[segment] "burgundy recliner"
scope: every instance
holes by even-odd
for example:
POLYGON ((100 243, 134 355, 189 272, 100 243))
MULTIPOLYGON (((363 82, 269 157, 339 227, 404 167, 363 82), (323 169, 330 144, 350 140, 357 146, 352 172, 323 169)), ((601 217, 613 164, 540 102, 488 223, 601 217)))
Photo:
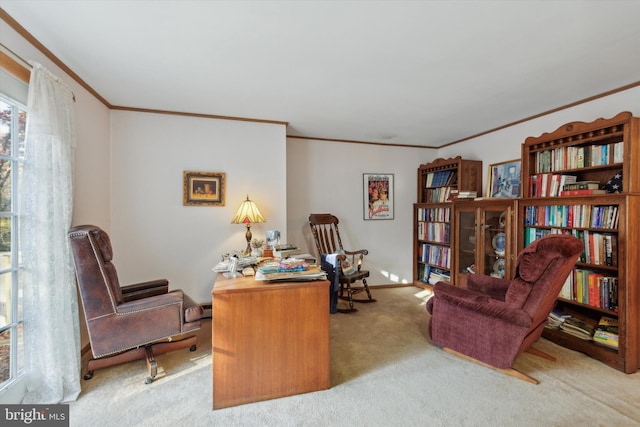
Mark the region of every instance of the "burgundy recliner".
MULTIPOLYGON (((519 253, 516 263, 515 279, 509 280, 474 274, 468 275, 467 288, 456 287, 444 282, 435 283, 433 290, 434 295, 427 303, 426 309, 431 315, 429 326, 429 334, 436 345, 503 371, 508 374, 533 383, 537 381, 510 368, 516 357, 526 350, 540 337, 562 287, 583 249, 582 241, 570 235, 549 235, 533 242, 519 253)), ((554 360, 550 356, 535 349, 532 353, 554 360)))
POLYGON ((86 320, 93 358, 88 361, 85 380, 92 378, 94 370, 146 357, 149 374, 146 380, 147 384, 153 381, 157 373, 157 364, 153 355, 188 347, 195 352, 198 337, 194 336, 174 341, 172 337, 198 330, 204 309, 180 290, 168 291, 168 281, 163 279, 120 287, 115 267, 112 262, 113 254, 109 237, 101 228, 91 225, 73 227, 68 234, 73 255, 78 286, 86 320))

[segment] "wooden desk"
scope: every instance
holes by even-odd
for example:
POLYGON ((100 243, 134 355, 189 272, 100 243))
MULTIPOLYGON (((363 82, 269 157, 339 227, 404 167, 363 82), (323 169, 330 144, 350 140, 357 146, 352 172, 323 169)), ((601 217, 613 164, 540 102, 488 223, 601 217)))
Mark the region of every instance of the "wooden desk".
POLYGON ((227 278, 218 275, 212 293, 212 304, 213 409, 215 409, 291 395, 326 389, 330 387, 329 319, 329 281, 288 282, 268 284, 264 282, 255 281, 253 277, 227 278))

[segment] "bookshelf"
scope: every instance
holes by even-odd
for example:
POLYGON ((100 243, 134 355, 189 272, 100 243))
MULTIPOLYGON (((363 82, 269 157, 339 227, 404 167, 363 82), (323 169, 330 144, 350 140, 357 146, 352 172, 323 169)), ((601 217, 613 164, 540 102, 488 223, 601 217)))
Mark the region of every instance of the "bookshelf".
POLYGON ((415 226, 414 235, 414 282, 422 285, 433 284, 435 279, 448 281, 450 277, 452 256, 451 249, 452 232, 451 228, 452 204, 448 203, 436 204, 420 203, 414 205, 414 222, 415 226), (432 282, 428 282, 430 277, 432 282))
POLYGON ((457 157, 448 159, 437 159, 430 163, 421 165, 418 169, 418 190, 417 201, 413 208, 413 249, 414 259, 413 266, 414 284, 421 286, 429 286, 435 280, 450 280, 453 263, 452 245, 453 231, 452 227, 453 211, 452 196, 462 191, 474 191, 481 195, 482 183, 482 162, 457 157))
POLYGON ((573 122, 562 126, 555 131, 526 139, 522 147, 523 198, 518 201, 518 245, 521 249, 537 238, 550 233, 572 234, 583 241, 585 249, 557 300, 556 309, 595 328, 602 318, 618 320, 618 348, 598 344, 592 340, 578 337, 559 329, 545 329, 543 336, 561 345, 584 353, 626 373, 633 373, 640 369, 640 269, 638 253, 640 249, 640 226, 636 223, 640 210, 640 174, 637 166, 640 159, 640 120, 629 113, 621 113, 610 119, 598 119, 591 123, 573 122), (593 190, 571 195, 562 194, 558 189, 550 191, 553 186, 549 181, 560 180, 562 175, 573 176, 578 183, 590 182, 593 190), (617 175, 618 193, 608 182, 617 175), (544 190, 540 188, 546 175, 544 190))
POLYGON ((482 162, 474 160, 466 160, 459 157, 446 159, 440 158, 435 160, 431 163, 420 165, 418 169, 418 188, 417 203, 442 203, 450 200, 452 195, 457 192, 470 191, 476 191, 479 197, 482 192, 482 162))

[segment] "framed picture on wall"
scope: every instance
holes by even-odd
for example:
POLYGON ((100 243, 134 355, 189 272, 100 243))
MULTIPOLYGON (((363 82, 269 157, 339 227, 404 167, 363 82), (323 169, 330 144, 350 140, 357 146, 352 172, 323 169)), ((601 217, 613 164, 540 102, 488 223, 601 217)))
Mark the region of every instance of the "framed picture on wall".
POLYGON ((521 160, 518 159, 499 163, 489 165, 488 177, 487 197, 492 198, 516 198, 520 197, 521 191, 521 160))
POLYGON ((188 206, 225 206, 225 173, 217 172, 183 171, 183 205, 188 206))
POLYGON ((363 216, 365 220, 385 220, 394 219, 394 174, 370 173, 365 173, 363 176, 363 216))

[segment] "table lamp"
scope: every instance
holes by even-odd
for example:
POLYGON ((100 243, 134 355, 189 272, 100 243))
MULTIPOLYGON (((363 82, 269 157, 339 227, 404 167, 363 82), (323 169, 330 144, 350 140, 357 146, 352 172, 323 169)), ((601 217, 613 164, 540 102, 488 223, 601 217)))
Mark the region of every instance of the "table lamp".
POLYGON ((234 224, 245 224, 247 228, 245 236, 246 236, 247 245, 244 254, 248 256, 251 252, 250 242, 252 238, 252 234, 250 230, 251 223, 259 223, 266 222, 265 218, 263 217, 255 203, 249 199, 247 194, 247 199, 242 202, 237 212, 231 222, 234 224))

